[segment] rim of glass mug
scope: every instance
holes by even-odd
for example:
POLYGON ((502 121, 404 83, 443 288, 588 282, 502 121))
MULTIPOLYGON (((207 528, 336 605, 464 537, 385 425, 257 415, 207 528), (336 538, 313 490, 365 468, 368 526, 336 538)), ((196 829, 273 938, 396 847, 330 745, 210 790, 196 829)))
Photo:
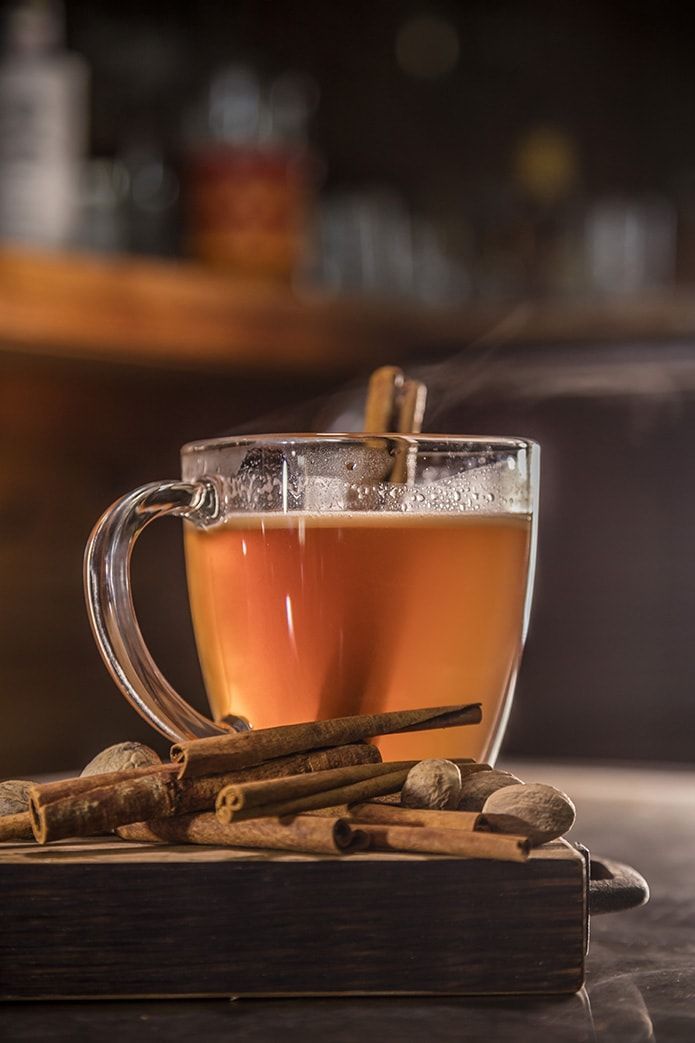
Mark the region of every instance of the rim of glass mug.
POLYGON ((532 473, 536 470, 540 447, 532 440, 515 437, 454 435, 353 433, 282 433, 267 435, 230 436, 188 443, 181 450, 182 478, 187 481, 211 481, 218 484, 219 512, 191 519, 198 525, 212 526, 237 513, 279 514, 284 513, 335 514, 354 510, 423 515, 472 512, 503 513, 531 513, 535 509, 537 484, 532 473))
POLYGON ((382 432, 378 433, 318 432, 316 433, 284 433, 241 435, 232 435, 192 441, 183 445, 180 451, 181 456, 222 448, 232 445, 237 446, 251 445, 259 442, 282 445, 297 442, 326 442, 363 444, 372 441, 385 440, 417 445, 429 443, 447 446, 456 445, 487 446, 492 450, 496 448, 522 449, 527 448, 540 448, 539 442, 519 436, 504 436, 458 435, 433 433, 413 434, 382 432))

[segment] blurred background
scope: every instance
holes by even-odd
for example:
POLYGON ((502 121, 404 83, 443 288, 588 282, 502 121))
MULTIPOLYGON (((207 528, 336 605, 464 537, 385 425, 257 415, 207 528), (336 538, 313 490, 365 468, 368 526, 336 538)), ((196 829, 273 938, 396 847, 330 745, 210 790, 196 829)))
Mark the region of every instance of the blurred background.
MULTIPOLYGON (((426 430, 529 435, 544 446, 540 550, 533 619, 504 754, 533 757, 686 763, 695 759, 691 620, 695 619, 695 565, 691 553, 695 424, 695 15, 676 3, 451 2, 254 3, 250 1, 25 3, 1 4, 0 104, 0 775, 22 775, 77 767, 114 740, 154 737, 114 690, 94 647, 83 607, 80 560, 91 525, 114 497, 145 481, 178 475, 178 447, 186 441, 261 424, 268 429, 333 427, 356 406, 371 368, 389 361, 426 376, 432 388, 426 430)), ((175 521, 146 532, 135 554, 135 592, 142 628, 165 674, 201 708, 204 699, 187 612, 180 526, 175 521)))

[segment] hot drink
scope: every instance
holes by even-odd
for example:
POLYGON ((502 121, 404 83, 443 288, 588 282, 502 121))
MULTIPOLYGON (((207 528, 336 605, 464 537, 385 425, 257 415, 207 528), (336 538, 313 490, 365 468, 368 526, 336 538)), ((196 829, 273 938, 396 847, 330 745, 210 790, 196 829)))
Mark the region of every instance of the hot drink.
POLYGON ((206 688, 215 719, 240 715, 257 727, 404 708, 482 701, 483 726, 387 737, 378 741, 385 758, 486 756, 505 716, 521 653, 531 551, 531 519, 524 514, 404 514, 367 511, 330 514, 275 513, 237 515, 207 530, 186 523, 185 542, 191 611, 206 688))

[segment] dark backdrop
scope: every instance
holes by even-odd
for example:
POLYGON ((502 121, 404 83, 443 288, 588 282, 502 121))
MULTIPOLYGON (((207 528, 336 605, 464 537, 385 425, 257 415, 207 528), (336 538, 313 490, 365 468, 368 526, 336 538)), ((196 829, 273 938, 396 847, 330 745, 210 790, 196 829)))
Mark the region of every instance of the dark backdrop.
POLYGON ((181 137, 181 110, 202 90, 212 69, 229 60, 247 61, 269 76, 289 69, 305 71, 317 80, 322 95, 311 134, 325 160, 328 183, 381 182, 399 187, 414 205, 452 218, 469 214, 489 189, 509 179, 511 158, 520 135, 537 125, 561 126, 576 142, 582 188, 590 195, 603 192, 675 189, 695 171, 692 106, 695 95, 695 15, 691 7, 669 0, 661 3, 548 0, 458 0, 326 3, 321 0, 196 0, 149 0, 66 0, 69 43, 89 59, 93 80, 92 146, 97 154, 113 154, 133 132, 149 133, 175 144, 181 137), (409 17, 426 13, 448 20, 459 36, 459 61, 448 74, 427 81, 404 74, 395 57, 397 32, 409 17))

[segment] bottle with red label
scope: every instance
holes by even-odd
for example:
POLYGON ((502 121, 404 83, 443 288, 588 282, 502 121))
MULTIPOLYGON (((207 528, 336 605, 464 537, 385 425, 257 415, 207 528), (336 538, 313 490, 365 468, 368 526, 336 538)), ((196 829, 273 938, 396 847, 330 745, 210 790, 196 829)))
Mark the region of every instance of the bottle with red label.
POLYGON ((202 136, 199 130, 188 154, 186 177, 186 242, 188 252, 204 262, 249 280, 292 283, 303 268, 308 240, 309 211, 313 192, 315 164, 307 144, 307 123, 317 97, 313 83, 302 76, 283 76, 265 88, 253 70, 242 66, 228 66, 216 74, 210 83, 202 136))

